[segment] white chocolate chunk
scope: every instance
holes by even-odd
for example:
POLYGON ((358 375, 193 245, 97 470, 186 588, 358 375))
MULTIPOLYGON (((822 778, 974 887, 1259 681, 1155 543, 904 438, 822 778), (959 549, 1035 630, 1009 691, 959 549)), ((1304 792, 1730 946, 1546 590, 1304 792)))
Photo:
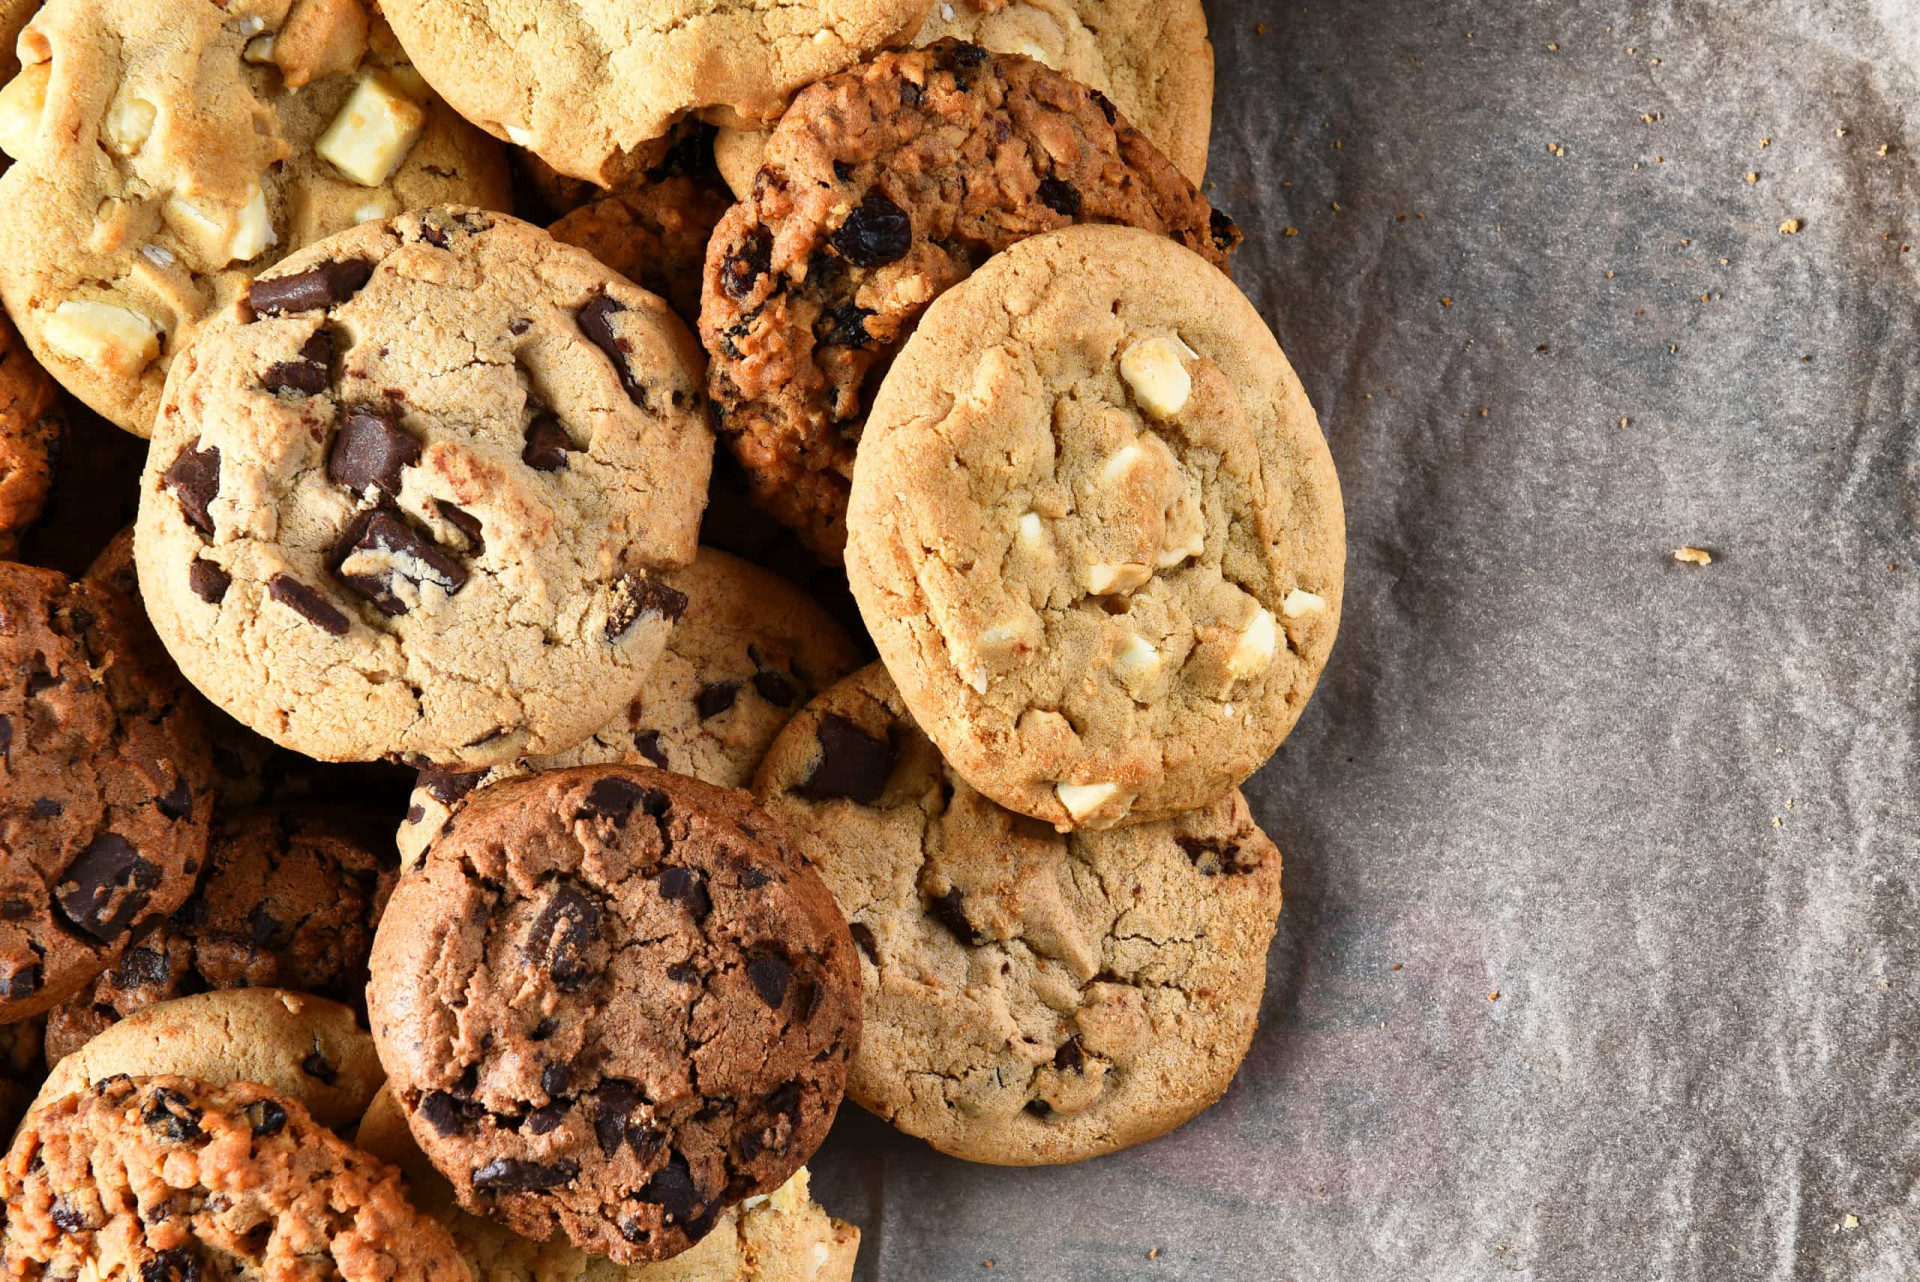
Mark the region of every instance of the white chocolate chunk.
POLYGON ((1079 821, 1099 810, 1120 792, 1119 786, 1113 782, 1088 785, 1061 782, 1056 785, 1056 795, 1073 819, 1079 821))
POLYGON ((1135 467, 1146 461, 1147 453, 1138 442, 1129 442, 1110 457, 1102 469, 1100 479, 1103 484, 1111 484, 1121 479, 1135 467))
POLYGON ((985 665, 976 665, 969 676, 968 683, 977 694, 984 696, 987 692, 989 680, 988 670, 985 665))
POLYGON ((251 15, 239 21, 237 25, 237 32, 244 36, 254 36, 264 31, 266 23, 264 18, 258 15, 251 15))
POLYGON ((1174 338, 1157 336, 1137 342, 1123 353, 1120 362, 1121 374, 1144 409, 1153 417, 1167 419, 1178 413, 1185 405, 1191 393, 1191 378, 1182 361, 1181 353, 1184 345, 1174 338))
POLYGON ((390 192, 382 191, 372 194, 355 209, 354 216, 356 222, 368 222, 392 217, 400 212, 400 203, 397 197, 390 192))
POLYGON ((159 244, 149 243, 141 247, 140 252, 148 261, 160 268, 169 268, 177 262, 177 257, 170 251, 159 244))
POLYGON ((59 304, 42 328, 44 340, 57 354, 100 368, 120 377, 136 377, 159 356, 161 329, 149 317, 118 305, 89 300, 70 300, 59 304))
POLYGON ((831 1257, 831 1250, 825 1242, 816 1242, 813 1247, 811 1272, 813 1277, 818 1278, 831 1257))
POLYGON ((1281 613, 1285 618, 1293 619, 1324 612, 1327 608, 1327 601, 1319 595, 1299 589, 1290 590, 1282 602, 1281 613))
POLYGON ((103 133, 110 150, 121 156, 130 156, 138 153, 151 135, 157 112, 152 102, 136 97, 118 99, 109 109, 103 124, 103 133))
POLYGON ((1020 517, 1017 524, 1018 537, 1022 546, 1031 551, 1037 551, 1043 546, 1043 524, 1039 514, 1032 512, 1027 512, 1020 517))
POLYGON ((805 1211, 810 1201, 810 1171, 803 1165, 790 1179, 775 1190, 769 1197, 772 1208, 777 1211, 791 1214, 805 1211))
POLYGON ((1052 51, 1042 46, 1037 42, 1025 37, 1014 40, 1012 52, 1032 59, 1055 70, 1059 70, 1059 59, 1052 51))
POLYGON ((1239 639, 1227 660, 1228 671, 1234 679, 1243 678, 1265 668, 1271 661, 1275 652, 1277 640, 1277 627, 1273 614, 1264 608, 1259 608, 1241 633, 1239 639))
POLYGON ((531 130, 512 124, 508 124, 503 127, 511 143, 524 148, 531 148, 534 142, 534 136, 531 130))
POLYGON ((264 34, 256 36, 247 43, 243 50, 243 60, 255 64, 273 64, 277 37, 273 34, 264 34))
POLYGON ((342 109, 314 145, 316 153, 354 181, 370 188, 385 183, 415 144, 425 126, 425 111, 388 72, 376 71, 363 75, 342 109))
POLYGON ((25 158, 36 133, 45 107, 46 93, 51 74, 51 64, 41 63, 26 67, 0 90, 0 150, 17 159, 25 158))
POLYGON ((229 246, 230 261, 247 261, 256 257, 278 241, 262 188, 257 182, 249 199, 240 212, 238 223, 229 246))
POLYGON ((1015 618, 1001 621, 982 630, 978 638, 979 647, 989 649, 1007 649, 1023 638, 1027 631, 1026 621, 1015 618))
POLYGON ((1104 595, 1131 591, 1143 585, 1152 578, 1152 568, 1144 564, 1143 563, 1094 564, 1088 568, 1086 580, 1087 590, 1093 595, 1104 595))
POLYGON ((1124 680, 1133 683, 1149 680, 1159 672, 1162 662, 1160 651, 1152 644, 1138 634, 1133 634, 1124 648, 1116 655, 1111 666, 1124 680))

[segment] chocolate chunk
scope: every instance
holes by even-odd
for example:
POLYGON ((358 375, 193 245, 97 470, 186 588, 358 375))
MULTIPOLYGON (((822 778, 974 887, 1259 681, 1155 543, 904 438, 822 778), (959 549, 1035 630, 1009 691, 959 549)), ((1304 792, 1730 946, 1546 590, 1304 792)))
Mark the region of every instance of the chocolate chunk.
POLYGON ((784 674, 768 669, 761 669, 753 679, 755 688, 763 699, 774 706, 782 708, 791 707, 796 700, 797 692, 793 684, 784 674))
POLYGON ((365 260, 354 259, 326 263, 303 272, 269 279, 255 279, 249 287, 248 302, 254 312, 261 315, 278 315, 301 312, 334 306, 350 298, 366 285, 373 271, 373 264, 365 260))
POLYGON ((1216 248, 1223 254, 1229 253, 1238 247, 1243 238, 1243 234, 1233 219, 1219 209, 1213 209, 1210 214, 1210 236, 1216 248))
POLYGON ((543 412, 534 417, 526 429, 522 460, 536 471, 549 472, 565 469, 569 466, 567 454, 578 450, 569 434, 556 416, 549 412, 543 412))
POLYGON ((647 392, 634 379, 628 359, 628 345, 615 334, 611 319, 613 315, 626 310, 625 306, 604 293, 591 301, 578 312, 578 322, 583 332, 611 361, 630 400, 644 409, 648 403, 647 392))
POLYGON ((196 596, 206 602, 216 604, 222 602, 231 584, 231 577, 226 570, 214 562, 201 557, 195 559, 190 565, 188 575, 189 586, 196 596))
POLYGON ((11 1001, 23 1001, 39 990, 42 983, 42 969, 37 962, 22 963, 12 959, 0 959, 0 995, 11 1001))
POLYGON ((1108 124, 1113 126, 1117 121, 1117 109, 1108 97, 1098 89, 1090 89, 1088 93, 1090 98, 1101 111, 1108 124))
POLYGON ((677 963, 668 966, 665 973, 670 980, 676 983, 691 985, 701 983, 700 971, 691 964, 677 963))
POLYGON ((1082 199, 1080 191, 1070 184, 1056 177, 1049 176, 1040 181, 1038 189, 1039 200, 1052 210, 1070 218, 1079 218, 1082 206, 1082 199))
POLYGON ((1252 872, 1259 865, 1239 862, 1241 847, 1238 843, 1216 838, 1200 838, 1176 836, 1175 841, 1202 876, 1231 875, 1242 875, 1252 872))
POLYGON ((576 815, 577 819, 602 818, 610 820, 616 828, 624 827, 636 806, 643 806, 649 813, 664 814, 667 800, 663 794, 653 793, 630 780, 615 775, 597 780, 589 790, 576 815))
POLYGON ((695 1217, 701 1206, 701 1195, 691 1176, 689 1164, 677 1150, 638 1193, 642 1200, 662 1207, 668 1221, 685 1224, 695 1217))
POLYGON ((289 1116, 280 1104, 272 1100, 260 1100, 248 1106, 245 1110, 253 1136, 264 1137, 278 1134, 285 1128, 289 1116))
POLYGON ((446 248, 449 243, 449 237, 444 227, 423 220, 419 234, 419 239, 438 248, 446 248))
POLYGON ((475 1190, 512 1192, 523 1191, 548 1191, 561 1187, 575 1179, 579 1172, 578 1164, 570 1160, 549 1164, 500 1157, 474 1170, 471 1178, 475 1190))
POLYGON ((166 794, 156 798, 156 804, 163 814, 172 819, 190 821, 192 817, 192 794, 189 782, 183 778, 177 778, 173 788, 166 794))
POLYGON ((603 911, 597 899, 577 884, 566 880, 557 882, 550 898, 533 921, 521 953, 529 964, 545 968, 561 992, 573 992, 584 986, 594 973, 586 954, 603 936, 603 911))
POLYGON ((683 616, 689 599, 682 593, 657 580, 636 572, 623 575, 611 586, 605 636, 610 641, 619 640, 642 615, 653 614, 675 623, 683 616))
POLYGON ((865 924, 856 922, 850 925, 850 931, 856 944, 877 967, 879 963, 877 939, 871 928, 865 924))
POLYGON ((1037 1117, 1044 1119, 1050 1117, 1053 1110, 1045 1100, 1037 1098, 1027 1102, 1024 1107, 1027 1112, 1037 1117))
POLYGON ((433 768, 420 770, 416 784, 444 805, 452 806, 467 796, 485 779, 489 771, 456 772, 433 768))
POLYGON ((338 1070, 326 1058, 320 1050, 317 1048, 303 1059, 301 1067, 304 1073, 330 1086, 338 1080, 338 1070))
POLYGON ((114 985, 122 989, 133 989, 164 984, 170 975, 165 953, 142 946, 129 948, 114 969, 114 985))
POLYGON ((50 1209, 50 1218, 56 1227, 67 1233, 77 1233, 91 1227, 84 1215, 74 1209, 62 1199, 55 1198, 50 1209))
POLYGON ((1084 1058, 1079 1034, 1073 1034, 1057 1050, 1053 1061, 1055 1068, 1061 1071, 1074 1071, 1079 1072, 1084 1070, 1084 1058))
POLYGON ((186 1097, 165 1087, 155 1087, 148 1095, 142 1106, 142 1121, 152 1133, 167 1141, 176 1142, 187 1142, 200 1138, 202 1134, 199 1122, 202 1115, 201 1110, 191 1107, 186 1097))
POLYGON ((904 258, 911 248, 912 224, 908 214, 882 192, 874 191, 869 193, 858 207, 851 211, 843 225, 830 235, 830 243, 847 261, 858 267, 876 269, 904 258))
POLYGON ((124 838, 112 832, 97 835, 65 869, 56 886, 56 903, 66 920, 78 930, 105 944, 125 933, 143 913, 161 881, 160 869, 146 859, 124 838))
POLYGON ((464 1101, 447 1092, 434 1090, 420 1100, 418 1111, 441 1138, 447 1138, 465 1131, 470 1116, 476 1112, 477 1106, 470 1101, 464 1101))
POLYGON ((529 1034, 530 1041, 538 1042, 548 1040, 558 1029, 558 1022, 554 1017, 545 1017, 536 1024, 529 1034))
POLYGON ((335 435, 327 461, 328 479, 357 493, 373 487, 390 497, 399 497, 402 470, 419 462, 422 451, 420 441, 385 414, 360 408, 351 412, 335 435))
POLYGON ((269 595, 275 601, 285 605, 310 623, 333 635, 345 635, 350 629, 350 620, 315 589, 284 574, 276 574, 268 581, 269 595))
POLYGON ((943 894, 929 899, 928 911, 963 944, 977 946, 986 943, 985 937, 969 920, 964 909, 964 893, 956 887, 943 894))
POLYGON ((476 555, 484 553, 485 547, 482 524, 479 519, 463 509, 441 500, 434 500, 437 513, 469 540, 469 553, 476 555))
POLYGON ((289 392, 311 396, 324 390, 329 386, 333 348, 330 335, 323 329, 311 336, 303 346, 297 360, 272 364, 263 376, 262 385, 265 390, 276 393, 289 392))
POLYGON ((209 505, 218 494, 220 479, 220 450, 212 445, 203 450, 189 449, 177 456, 161 476, 162 487, 174 494, 188 523, 201 533, 210 537, 216 532, 209 505))
POLYGON ((265 948, 271 946, 276 938, 286 929, 285 924, 274 917, 263 903, 250 910, 247 918, 251 935, 255 946, 265 948))
POLYGON ((665 769, 669 768, 667 755, 660 746, 660 736, 658 731, 647 731, 634 734, 635 751, 659 768, 665 769))
POLYGON ((900 94, 902 105, 909 108, 916 108, 921 105, 924 99, 924 89, 918 84, 911 80, 902 80, 900 87, 900 94))
POLYGON ((742 301, 752 293, 760 280, 770 269, 773 244, 772 235, 766 227, 756 225, 748 230, 742 243, 725 254, 721 270, 721 285, 728 297, 736 301, 742 301))
POLYGON ((432 582, 449 596, 457 595, 470 577, 465 566, 389 510, 375 508, 361 513, 350 521, 330 557, 330 566, 343 584, 373 604, 384 616, 393 617, 409 612, 409 597, 417 598, 421 587, 432 582), (412 592, 403 593, 397 590, 400 583, 411 585, 412 592))
POLYGON ((570 1072, 566 1065, 559 1064, 550 1064, 543 1067, 541 1078, 541 1090, 552 1098, 566 1094, 570 1083, 570 1072))
POLYGON ((522 336, 532 327, 532 321, 527 318, 516 318, 508 323, 508 332, 513 336, 522 336))
POLYGON ((61 816, 64 812, 64 806, 59 802, 51 798, 36 798, 32 804, 32 813, 39 818, 55 818, 61 816))
POLYGON ((792 976, 791 966, 784 960, 777 957, 759 957, 749 961, 747 967, 748 976, 757 993, 770 1008, 779 1009, 784 1002, 792 976))
POLYGON ((699 872, 681 867, 662 868, 656 879, 663 898, 680 904, 696 922, 704 921, 710 912, 712 905, 705 879, 699 872))
POLYGON ((593 1092, 591 1111, 596 1140, 604 1156, 611 1156, 626 1137, 631 1114, 640 1102, 638 1093, 630 1083, 615 1080, 604 1083, 593 1092))
POLYGON ((893 770, 897 754, 892 743, 869 735, 847 719, 837 714, 826 714, 816 732, 821 754, 812 772, 798 790, 803 796, 816 801, 844 798, 871 805, 882 795, 893 770))
POLYGON ((548 1134, 563 1125, 570 1106, 563 1102, 535 1110, 527 1119, 527 1127, 536 1136, 548 1134))
POLYGON ((0 713, 0 760, 10 760, 10 749, 13 732, 12 722, 9 716, 0 713))
POLYGON ((742 888, 748 890, 757 890, 773 881, 773 877, 762 868, 751 865, 744 865, 739 868, 739 883, 742 888))
POLYGON ((698 716, 703 720, 719 715, 734 706, 740 686, 740 682, 726 681, 706 684, 697 692, 694 700, 698 716))

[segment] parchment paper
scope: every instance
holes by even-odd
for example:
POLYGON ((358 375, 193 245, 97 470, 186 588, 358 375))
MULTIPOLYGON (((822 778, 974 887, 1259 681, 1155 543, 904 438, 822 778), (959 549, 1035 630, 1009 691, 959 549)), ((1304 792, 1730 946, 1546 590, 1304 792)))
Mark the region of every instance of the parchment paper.
POLYGON ((1249 790, 1286 856, 1287 895, 1259 1037, 1238 1083, 1216 1109, 1170 1138, 1077 1168, 1014 1172, 948 1161, 851 1107, 814 1165, 821 1200, 865 1227, 862 1279, 1748 1279, 1920 1277, 1916 734, 1920 724, 1920 248, 1920 6, 1916 0, 1320 0, 1211 5, 1220 70, 1211 192, 1249 231, 1235 274, 1274 325, 1321 413, 1345 486, 1352 547, 1343 638, 1299 730, 1249 790), (1706 568, 1673 561, 1683 545, 1711 551, 1706 568))

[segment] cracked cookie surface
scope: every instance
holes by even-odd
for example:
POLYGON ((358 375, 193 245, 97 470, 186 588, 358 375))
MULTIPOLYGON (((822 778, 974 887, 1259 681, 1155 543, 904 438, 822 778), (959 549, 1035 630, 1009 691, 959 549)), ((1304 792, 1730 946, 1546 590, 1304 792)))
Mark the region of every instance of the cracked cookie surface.
POLYGON ((885 669, 876 663, 838 685, 791 721, 760 770, 754 791, 768 812, 786 823, 846 914, 860 953, 865 1022, 848 1081, 848 1097, 943 1152, 974 1161, 1022 1165, 1079 1161, 1156 1137, 1198 1115, 1226 1089, 1250 1045, 1264 988, 1266 956, 1281 905, 1281 857, 1237 793, 1174 819, 1108 832, 1061 833, 996 805, 967 784, 916 726, 885 669))
POLYGON ((702 1239, 728 1204, 778 1188, 816 1149, 835 1113, 859 1027, 860 988, 853 943, 826 887, 748 797, 663 771, 606 765, 550 772, 498 784, 477 795, 395 892, 375 943, 368 1005, 391 1088, 421 1149, 454 1186, 460 1206, 538 1241, 560 1232, 582 1249, 629 1265, 676 1255, 702 1239))
POLYGON ((663 301, 532 226, 504 216, 446 206, 362 226, 293 257, 252 282, 247 316, 232 317, 185 352, 170 383, 143 481, 136 545, 141 589, 157 631, 187 677, 220 708, 269 739, 323 761, 389 759, 473 768, 569 749, 620 712, 660 652, 685 600, 656 576, 693 560, 713 448, 702 401, 700 349, 663 301))
POLYGON ((710 382, 722 435, 753 483, 755 497, 825 559, 837 562, 844 546, 847 491, 868 406, 898 349, 931 303, 991 256, 1030 236, 1077 223, 1124 223, 1177 240, 1221 267, 1240 234, 1105 97, 1028 58, 993 54, 964 42, 943 41, 923 50, 889 53, 804 91, 773 133, 751 197, 723 218, 708 251, 700 333, 712 359, 710 382))
POLYGON ((1258 769, 1289 733, 1318 679, 1336 635, 1344 572, 1344 521, 1338 479, 1306 394, 1259 314, 1223 274, 1166 238, 1120 227, 1078 227, 1026 241, 997 257, 930 308, 877 397, 854 476, 847 561, 850 584, 879 650, 919 722, 963 776, 1001 804, 1064 828, 1107 827, 1169 816, 1217 800, 1258 769))
POLYGON ((11 1022, 53 1007, 119 958, 130 940, 186 901, 206 853, 212 793, 207 744, 176 676, 159 665, 143 662, 129 620, 114 597, 91 582, 12 563, 0 563, 0 830, 0 1022, 11 1022))
POLYGON ((35 359, 11 321, 0 312, 0 558, 12 559, 18 550, 20 535, 40 515, 52 486, 54 461, 64 436, 64 423, 57 386, 35 359))
POLYGON ((409 1205, 398 1171, 341 1141, 311 1118, 304 1106, 249 1083, 215 1086, 181 1076, 117 1077, 38 1109, 0 1165, 0 1193, 7 1214, 0 1222, 0 1271, 23 1282, 84 1276, 106 1282, 214 1277, 241 1282, 465 1282, 470 1277, 445 1230, 409 1205))
POLYGON ((0 180, 0 294, 48 371, 97 411, 137 435, 149 436, 169 365, 208 318, 225 310, 245 289, 247 279, 284 255, 369 219, 450 200, 506 209, 510 193, 501 149, 427 90, 370 2, 342 0, 49 0, 19 38, 28 63, 0 94, 0 147, 17 161, 0 180))
POLYGON ((745 787, 778 731, 801 706, 858 666, 856 644, 822 607, 785 580, 726 553, 703 547, 690 567, 664 574, 664 582, 687 597, 687 606, 667 642, 666 649, 625 711, 573 750, 475 772, 423 771, 397 839, 403 861, 414 862, 476 788, 533 771, 603 763, 656 766, 727 788, 745 787))
POLYGON ((715 0, 696 6, 653 0, 388 0, 382 7, 427 79, 465 116, 496 135, 534 152, 560 172, 611 187, 633 167, 628 156, 665 135, 680 118, 697 113, 717 124, 763 121, 778 115, 794 91, 911 35, 928 13, 929 0, 715 0))

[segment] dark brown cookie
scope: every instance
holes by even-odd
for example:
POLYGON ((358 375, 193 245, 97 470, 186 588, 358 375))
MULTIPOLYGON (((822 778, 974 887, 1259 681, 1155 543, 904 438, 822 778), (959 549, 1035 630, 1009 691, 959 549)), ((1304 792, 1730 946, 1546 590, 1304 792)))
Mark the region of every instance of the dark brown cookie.
POLYGON ((34 359, 24 340, 4 314, 0 314, 0 556, 11 557, 16 553, 21 533, 39 517, 52 485, 53 462, 64 436, 60 394, 56 383, 34 359))
POLYGON ((715 226, 734 202, 717 178, 649 177, 621 185, 603 198, 575 209, 550 226, 554 238, 585 250, 605 265, 664 298, 690 327, 698 324, 706 248, 715 226))
POLYGON ((317 811, 257 811, 217 821, 208 849, 206 872, 191 898, 158 929, 131 944, 116 964, 48 1014, 46 1061, 51 1065, 117 1021, 157 1002, 208 990, 270 987, 315 994, 357 1006, 367 978, 366 955, 395 875, 359 839, 317 811))
POLYGON ((890 53, 802 92, 771 137, 752 197, 724 217, 708 249, 700 331, 712 359, 710 387, 721 433, 754 483, 755 496, 829 562, 840 560, 853 459, 872 391, 928 304, 992 255, 1027 237, 1077 223, 1120 223, 1166 234, 1222 268, 1240 233, 1103 96, 1029 58, 991 54, 975 45, 945 39, 922 50, 890 53))
POLYGON ((375 943, 369 1003, 381 1059, 417 1142, 454 1186, 462 1206, 539 1241, 561 1231, 578 1246, 628 1265, 672 1256, 702 1239, 726 1205, 777 1188, 818 1146, 837 1109, 859 1027, 859 971, 848 930, 823 882, 790 848, 785 831, 740 794, 651 769, 607 765, 549 772, 492 786, 477 795, 396 891, 375 943))
POLYGON ((90 1278, 166 1282, 219 1279, 235 1282, 331 1278, 346 1282, 468 1282, 470 1275, 446 1230, 409 1205, 399 1171, 345 1143, 316 1123, 301 1105, 248 1082, 216 1087, 189 1078, 119 1076, 36 1110, 0 1166, 0 1275, 13 1279, 90 1278))
POLYGON ((0 563, 0 1023, 50 1009, 116 960, 142 928, 167 916, 188 898, 205 855, 212 793, 206 741, 175 674, 145 660, 132 624, 115 595, 88 581, 10 563, 0 563))

